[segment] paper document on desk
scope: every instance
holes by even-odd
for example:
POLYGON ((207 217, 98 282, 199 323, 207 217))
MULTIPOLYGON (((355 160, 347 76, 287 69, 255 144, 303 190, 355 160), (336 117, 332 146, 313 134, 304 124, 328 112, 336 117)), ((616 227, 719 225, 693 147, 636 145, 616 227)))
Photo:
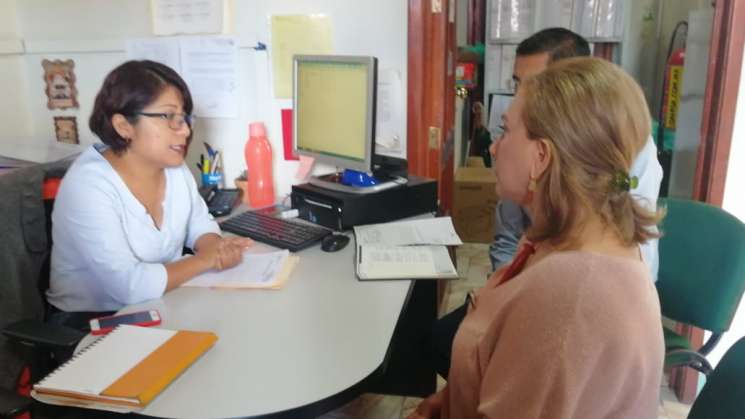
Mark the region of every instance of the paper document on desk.
POLYGON ((443 246, 412 246, 358 245, 357 254, 356 272, 359 280, 404 279, 422 279, 457 278, 458 274, 450 258, 447 248, 443 246))
POLYGON ((455 231, 450 217, 433 218, 394 222, 354 227, 357 246, 356 271, 359 280, 398 279, 422 279, 457 278, 458 274, 453 264, 446 246, 451 245, 461 245, 462 242, 455 231))
POLYGON ((451 217, 439 217, 435 218, 385 223, 354 227, 355 236, 358 244, 363 245, 391 245, 395 246, 416 245, 462 245, 463 243, 455 231, 451 217))
POLYGON ((222 271, 211 271, 198 275, 181 286, 189 287, 232 288, 253 288, 280 289, 288 279, 300 257, 291 254, 287 249, 266 253, 244 252, 242 262, 235 267, 222 271))

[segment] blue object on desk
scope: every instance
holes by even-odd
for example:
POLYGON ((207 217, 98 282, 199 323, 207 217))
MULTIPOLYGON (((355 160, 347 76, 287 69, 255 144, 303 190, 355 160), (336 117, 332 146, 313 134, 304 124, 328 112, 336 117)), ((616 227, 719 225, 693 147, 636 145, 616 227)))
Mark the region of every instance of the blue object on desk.
POLYGON ((223 176, 221 172, 215 173, 202 173, 202 187, 213 185, 220 185, 222 182, 223 176))
POLYGON ((354 186, 362 186, 360 187, 373 186, 381 183, 371 175, 364 172, 357 171, 349 169, 345 169, 342 174, 341 183, 345 185, 354 186))

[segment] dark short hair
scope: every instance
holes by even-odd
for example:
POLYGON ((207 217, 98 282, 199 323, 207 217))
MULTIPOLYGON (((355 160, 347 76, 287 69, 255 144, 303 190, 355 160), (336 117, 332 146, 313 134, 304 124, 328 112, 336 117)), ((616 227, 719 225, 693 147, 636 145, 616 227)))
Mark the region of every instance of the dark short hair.
POLYGON ((590 56, 590 50, 588 42, 581 36, 565 28, 556 27, 554 28, 548 28, 535 33, 518 44, 516 51, 516 56, 523 56, 544 53, 548 53, 549 59, 549 63, 565 58, 580 56, 590 56))
MULTIPOLYGON (((125 116, 130 123, 135 123, 139 117, 138 113, 155 100, 169 86, 176 88, 181 94, 183 101, 183 109, 186 114, 191 114, 193 107, 192 97, 184 80, 171 68, 163 64, 148 60, 128 61, 118 66, 107 75, 96 97, 94 107, 89 120, 89 128, 95 134, 117 154, 121 153, 129 147, 129 140, 123 138, 117 133, 112 124, 112 118, 116 113, 125 116)), ((191 132, 187 140, 187 145, 191 140, 191 132)))

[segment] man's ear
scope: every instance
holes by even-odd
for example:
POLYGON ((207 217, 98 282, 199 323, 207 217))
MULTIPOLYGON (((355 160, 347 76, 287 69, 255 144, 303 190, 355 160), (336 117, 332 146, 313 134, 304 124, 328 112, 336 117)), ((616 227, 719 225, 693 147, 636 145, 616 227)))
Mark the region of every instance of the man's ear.
POLYGON ((113 127, 119 136, 127 140, 132 138, 134 134, 134 128, 125 117, 121 114, 116 114, 112 115, 111 122, 113 127))
POLYGON ((540 138, 535 141, 535 146, 536 148, 535 153, 534 166, 532 172, 533 178, 540 178, 544 172, 548 169, 550 162, 553 157, 552 152, 552 147, 550 142, 548 139, 540 138))

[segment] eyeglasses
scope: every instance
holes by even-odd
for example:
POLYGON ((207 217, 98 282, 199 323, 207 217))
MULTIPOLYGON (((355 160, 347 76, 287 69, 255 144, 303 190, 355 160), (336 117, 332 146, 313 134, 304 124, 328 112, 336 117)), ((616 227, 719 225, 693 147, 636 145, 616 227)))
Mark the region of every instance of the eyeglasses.
POLYGON ((191 128, 193 120, 193 116, 188 114, 174 113, 157 113, 139 112, 135 114, 137 115, 155 118, 160 118, 165 120, 168 122, 168 126, 172 129, 175 130, 181 129, 185 123, 191 128))

